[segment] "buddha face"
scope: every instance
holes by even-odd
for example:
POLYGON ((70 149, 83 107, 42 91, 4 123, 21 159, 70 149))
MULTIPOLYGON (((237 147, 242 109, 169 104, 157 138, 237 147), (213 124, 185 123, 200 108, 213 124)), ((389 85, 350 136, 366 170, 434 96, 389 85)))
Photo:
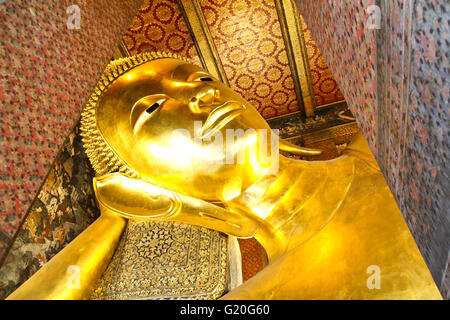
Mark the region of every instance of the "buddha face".
POLYGON ((255 109, 239 95, 199 67, 177 59, 169 58, 162 58, 145 63, 123 74, 109 86, 99 102, 97 110, 97 125, 105 140, 126 164, 135 170, 144 179, 188 195, 208 200, 229 199, 239 194, 263 175, 271 165, 272 154, 270 149, 271 139, 270 127, 255 109), (260 161, 264 152, 265 161, 260 161))

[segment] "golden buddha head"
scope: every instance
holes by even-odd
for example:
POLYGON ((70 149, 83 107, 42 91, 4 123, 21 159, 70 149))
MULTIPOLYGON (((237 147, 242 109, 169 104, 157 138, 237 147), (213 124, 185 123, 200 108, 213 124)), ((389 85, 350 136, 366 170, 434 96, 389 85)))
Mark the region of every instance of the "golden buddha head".
POLYGON ((161 53, 145 53, 140 55, 111 62, 103 74, 82 115, 82 132, 87 153, 98 175, 117 171, 129 176, 143 179, 194 197, 210 200, 229 198, 237 194, 260 178, 278 159, 278 152, 273 152, 274 139, 269 126, 253 106, 232 90, 201 68, 176 55, 161 53), (267 161, 261 161, 262 152, 267 161))

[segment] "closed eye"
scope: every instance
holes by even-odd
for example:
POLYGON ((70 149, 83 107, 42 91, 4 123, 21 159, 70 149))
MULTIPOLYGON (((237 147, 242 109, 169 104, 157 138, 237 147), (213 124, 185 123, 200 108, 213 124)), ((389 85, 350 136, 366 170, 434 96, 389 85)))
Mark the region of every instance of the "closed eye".
POLYGON ((202 77, 196 80, 197 81, 205 81, 203 82, 211 81, 215 81, 211 78, 209 77, 202 77))
POLYGON ((140 128, 152 115, 158 108, 160 108, 167 99, 167 97, 161 98, 155 102, 152 103, 151 100, 155 98, 155 96, 148 96, 139 100, 134 106, 131 115, 131 124, 133 128, 133 132, 136 133, 140 128), (151 102, 152 104, 148 106, 151 102))
POLYGON ((146 110, 147 113, 150 114, 159 107, 160 107, 161 103, 160 101, 156 102, 151 106, 147 109, 146 110))

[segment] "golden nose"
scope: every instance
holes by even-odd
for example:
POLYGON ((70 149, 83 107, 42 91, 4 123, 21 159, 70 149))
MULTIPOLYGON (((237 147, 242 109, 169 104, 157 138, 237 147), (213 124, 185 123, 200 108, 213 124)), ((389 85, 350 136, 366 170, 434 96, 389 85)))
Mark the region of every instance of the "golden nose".
POLYGON ((190 99, 189 104, 190 109, 195 113, 198 113, 202 111, 202 108, 212 107, 217 100, 218 100, 220 96, 220 92, 218 89, 209 87, 199 91, 190 99))
POLYGON ((219 94, 219 90, 210 87, 205 90, 202 90, 197 96, 200 108, 201 107, 205 105, 210 105, 217 99, 219 94))

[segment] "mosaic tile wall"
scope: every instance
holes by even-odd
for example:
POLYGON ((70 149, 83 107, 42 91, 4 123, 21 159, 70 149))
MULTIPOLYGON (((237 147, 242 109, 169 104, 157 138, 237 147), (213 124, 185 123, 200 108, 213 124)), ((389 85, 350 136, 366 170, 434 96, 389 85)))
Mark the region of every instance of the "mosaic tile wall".
POLYGON ((78 125, 66 140, 51 169, 37 197, 33 203, 0 269, 0 299, 4 299, 33 274, 96 219, 99 213, 95 200, 92 184, 94 172, 84 151, 78 125))
MULTIPOLYGON (((405 47, 410 40, 410 56, 405 65, 403 83, 393 83, 385 91, 394 92, 403 84, 405 94, 398 100, 390 102, 395 106, 405 105, 402 117, 406 116, 407 121, 399 128, 391 122, 389 114, 381 114, 385 123, 390 123, 390 127, 384 130, 387 137, 397 135, 400 147, 399 177, 395 170, 389 169, 394 177, 390 179, 395 187, 395 192, 400 195, 400 207, 409 225, 414 231, 419 247, 427 260, 437 283, 448 288, 449 276, 444 274, 448 267, 447 261, 450 245, 450 212, 449 145, 450 139, 448 114, 449 110, 450 68, 450 47, 449 43, 450 27, 450 3, 445 1, 441 3, 416 1, 409 7, 395 0, 395 12, 402 13, 405 18, 412 12, 411 24, 413 25, 409 39, 405 39, 405 47), (401 11, 402 5, 410 11, 401 11)), ((392 164, 394 156, 389 156, 388 164, 392 164)), ((448 297, 449 291, 442 293, 448 297)), ((386 139, 385 147, 390 141, 386 139)), ((394 49, 392 55, 397 54, 394 49)), ((395 23, 391 25, 396 28, 395 23)))
POLYGON ((311 1, 295 0, 300 12, 311 32, 312 37, 316 42, 336 81, 347 102, 358 121, 359 125, 374 153, 376 155, 377 123, 376 107, 377 103, 376 90, 376 36, 375 31, 365 32, 365 6, 361 1, 331 0, 321 0, 311 1))
POLYGON ((448 260, 450 243, 449 226, 449 198, 448 156, 449 152, 448 115, 449 83, 449 33, 450 3, 443 1, 376 1, 380 8, 381 18, 379 30, 367 28, 374 17, 365 10, 375 1, 305 1, 295 0, 312 33, 362 130, 382 170, 421 252, 432 274, 444 297, 448 297, 448 260))
POLYGON ((25 214, 50 168, 64 140, 72 129, 89 94, 140 4, 140 0, 109 0, 93 1, 71 0, 55 1, 18 0, 14 1, 0 1, 0 100, 0 200, 1 204, 0 217, 0 263, 3 259, 6 251, 25 214), (78 5, 80 16, 80 29, 69 29, 67 22, 73 22, 75 12, 65 12, 70 5, 78 5))

